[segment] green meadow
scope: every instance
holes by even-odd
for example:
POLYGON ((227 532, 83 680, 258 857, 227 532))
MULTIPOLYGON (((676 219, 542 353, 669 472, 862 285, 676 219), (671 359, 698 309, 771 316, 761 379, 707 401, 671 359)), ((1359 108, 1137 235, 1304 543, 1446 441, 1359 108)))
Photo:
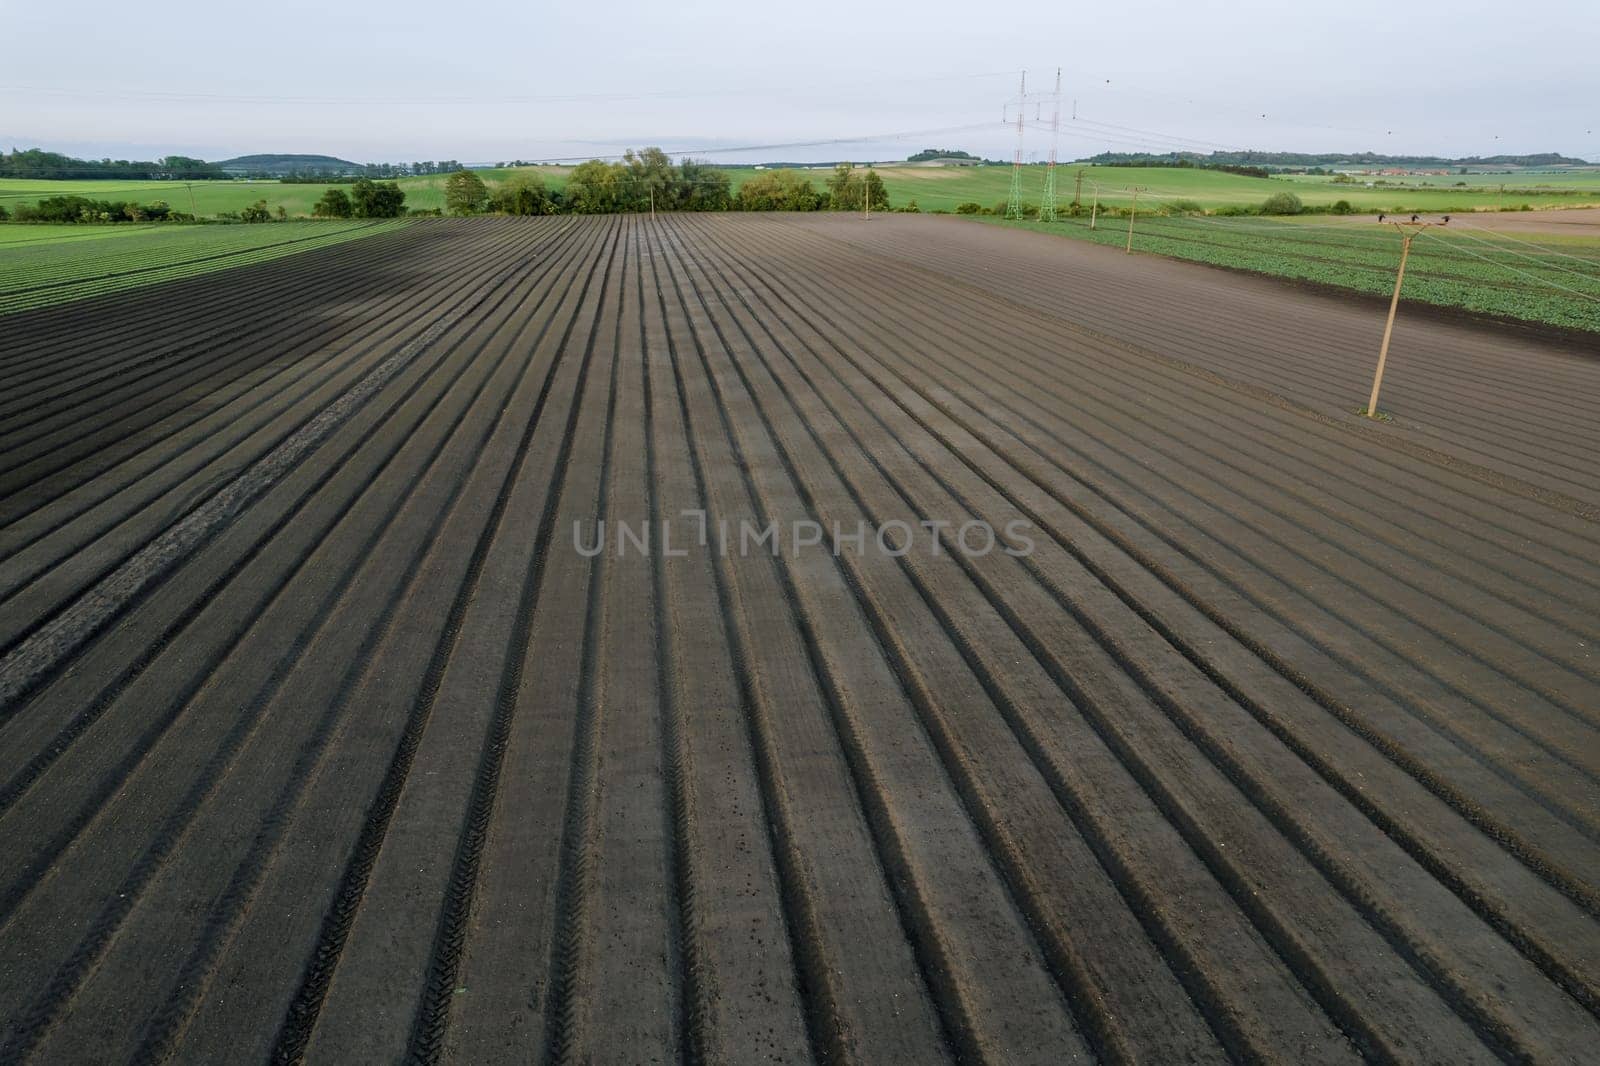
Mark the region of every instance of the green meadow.
MULTIPOLYGON (((1475 228, 1460 218, 1455 226, 1428 230, 1414 243, 1405 278, 1404 298, 1508 318, 1600 333, 1600 239, 1540 234, 1536 239, 1475 228)), ((1132 250, 1383 296, 1392 293, 1401 240, 1392 228, 1365 220, 1334 220, 1324 216, 1295 221, 1258 218, 1166 217, 1151 215, 1134 219, 1132 250)), ((1124 248, 1129 232, 1128 219, 1112 218, 1090 230, 1088 219, 1071 218, 1052 223, 984 218, 980 221, 1124 248)))

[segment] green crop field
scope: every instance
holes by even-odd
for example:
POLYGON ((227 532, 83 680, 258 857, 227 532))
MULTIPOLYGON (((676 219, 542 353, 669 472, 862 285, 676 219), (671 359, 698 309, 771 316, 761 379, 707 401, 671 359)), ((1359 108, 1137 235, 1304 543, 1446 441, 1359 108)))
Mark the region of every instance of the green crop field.
POLYGON ((162 224, 150 223, 109 226, 90 226, 67 224, 0 225, 0 251, 24 246, 89 241, 120 238, 134 233, 160 228, 162 224))
MULTIPOLYGON (((1458 219, 1456 229, 1429 229, 1414 242, 1405 280, 1404 298, 1505 317, 1600 333, 1600 239, 1540 235, 1537 240, 1463 227, 1458 219)), ((1133 247, 1138 251, 1383 295, 1391 293, 1400 251, 1400 239, 1392 228, 1361 221, 1289 221, 1149 216, 1135 220, 1133 247)), ((983 222, 1029 229, 1121 247, 1127 238, 1127 220, 1111 219, 1092 231, 1086 219, 1067 219, 1056 223, 1016 222, 985 218, 983 222)))
POLYGON ((38 307, 272 259, 382 232, 406 224, 402 221, 329 221, 255 225, 186 225, 182 224, 101 226, 49 225, 12 225, 0 227, 0 314, 38 307))
MULTIPOLYGON (((1121 206, 1131 202, 1133 186, 1144 188, 1147 196, 1190 199, 1206 210, 1255 205, 1277 192, 1295 192, 1312 210, 1344 199, 1359 211, 1465 212, 1520 207, 1573 207, 1600 204, 1600 170, 1516 175, 1423 176, 1334 182, 1327 176, 1294 175, 1262 179, 1221 172, 1172 168, 1096 167, 1065 164, 1057 169, 1058 198, 1069 203, 1075 194, 1088 206, 1098 189, 1102 204, 1121 206), (1387 185, 1367 187, 1364 180, 1384 180, 1387 185)), ((148 182, 0 179, 0 206, 34 202, 43 197, 72 194, 107 200, 165 201, 180 211, 193 211, 202 217, 237 211, 261 199, 295 217, 306 217, 328 186, 321 184, 286 184, 274 181, 148 182)), ((1009 166, 925 167, 907 165, 875 167, 886 183, 892 206, 902 207, 914 200, 923 211, 951 211, 967 201, 991 208, 1007 199, 1012 172, 1009 166)), ((397 179, 407 194, 407 208, 443 208, 445 174, 397 179)), ((537 174, 553 187, 563 186, 572 167, 491 168, 476 172, 492 186, 515 174, 537 174)), ((1031 165, 1023 170, 1023 198, 1036 204, 1042 196, 1045 169, 1031 165)), ((759 172, 752 166, 727 169, 735 188, 759 172)), ((820 187, 832 168, 801 170, 820 187)))
MULTIPOLYGON (((1600 167, 1555 170, 1528 170, 1504 173, 1432 174, 1414 174, 1399 176, 1351 175, 1352 183, 1362 185, 1366 182, 1383 182, 1388 189, 1425 188, 1451 189, 1461 187, 1474 191, 1497 192, 1503 185, 1508 201, 1515 193, 1528 192, 1543 194, 1569 192, 1580 194, 1600 194, 1600 167)), ((1330 177, 1314 175, 1286 175, 1287 180, 1313 184, 1332 184, 1330 177)))
MULTIPOLYGON (((76 195, 99 200, 146 203, 163 199, 175 210, 194 213, 201 218, 210 218, 224 212, 236 212, 262 199, 274 210, 281 205, 290 216, 310 217, 314 205, 329 186, 322 184, 291 184, 274 181, 199 181, 190 183, 166 181, 43 181, 31 179, 0 179, 0 205, 10 208, 20 203, 32 203, 49 196, 76 195)), ((443 207, 443 195, 428 179, 401 179, 408 192, 407 207, 426 208, 443 207)))
MULTIPOLYGON (((1423 185, 1367 187, 1359 182, 1337 183, 1325 176, 1288 176, 1262 179, 1218 171, 1175 168, 1101 167, 1064 164, 1057 168, 1057 201, 1068 204, 1076 194, 1087 208, 1098 190, 1101 204, 1118 207, 1132 203, 1132 187, 1144 188, 1147 196, 1190 199, 1206 210, 1257 205, 1274 193, 1293 192, 1310 208, 1328 206, 1343 198, 1359 211, 1393 211, 1464 212, 1496 209, 1500 197, 1497 181, 1463 189, 1423 185)), ((874 167, 885 182, 893 208, 915 202, 922 211, 952 211, 966 201, 993 208, 1007 200, 1011 179, 1010 166, 928 167, 906 165, 874 167)), ((1575 207, 1600 204, 1600 170, 1565 175, 1546 189, 1507 186, 1504 206, 1575 207)), ((531 168, 481 172, 490 183, 512 173, 538 173, 553 187, 561 187, 570 168, 531 168)), ((1021 176, 1024 201, 1035 205, 1042 197, 1046 168, 1028 165, 1021 176)), ((727 169, 735 188, 759 172, 753 166, 727 169)), ((820 186, 831 172, 830 166, 799 171, 820 186)), ((442 177, 402 180, 403 187, 412 188, 407 182, 443 182, 442 177)))

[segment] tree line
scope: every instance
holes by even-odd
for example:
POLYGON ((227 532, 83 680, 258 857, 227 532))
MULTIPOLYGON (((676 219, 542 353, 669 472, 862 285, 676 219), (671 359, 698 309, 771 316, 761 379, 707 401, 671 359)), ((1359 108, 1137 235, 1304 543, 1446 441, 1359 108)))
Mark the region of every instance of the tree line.
POLYGON ((405 214, 405 192, 393 181, 384 182, 363 178, 352 183, 348 194, 343 188, 335 187, 326 190, 313 209, 313 216, 327 218, 396 218, 405 214))
POLYGON ((177 221, 194 221, 193 215, 173 210, 165 201, 157 200, 143 204, 127 201, 108 201, 76 195, 64 195, 45 198, 35 203, 19 203, 9 210, 0 205, 0 221, 11 219, 20 222, 87 223, 177 221))
POLYGON ((48 180, 74 179, 81 180, 111 179, 128 180, 189 180, 222 179, 229 176, 217 165, 195 158, 171 154, 157 161, 103 160, 84 160, 38 149, 18 150, 14 148, 9 153, 0 153, 0 177, 48 180))
POLYGON ((593 160, 575 166, 561 188, 552 188, 537 174, 517 175, 491 188, 474 172, 462 169, 445 182, 446 211, 458 216, 488 213, 519 215, 594 214, 658 211, 784 211, 859 210, 868 204, 875 209, 888 210, 888 194, 880 176, 870 169, 860 170, 847 163, 838 164, 820 189, 798 171, 783 169, 764 171, 743 183, 736 192, 726 171, 688 158, 675 165, 663 149, 652 147, 626 153, 620 162, 593 160))

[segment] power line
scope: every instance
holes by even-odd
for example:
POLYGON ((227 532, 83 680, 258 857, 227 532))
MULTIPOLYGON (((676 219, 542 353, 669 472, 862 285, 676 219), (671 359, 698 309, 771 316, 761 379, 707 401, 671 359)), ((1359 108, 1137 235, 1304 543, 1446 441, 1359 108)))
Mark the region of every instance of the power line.
POLYGON ((1469 228, 1498 237, 1514 241, 1537 249, 1551 255, 1591 264, 1596 264, 1600 261, 1592 257, 1571 254, 1559 251, 1516 236, 1508 232, 1495 230, 1484 227, 1474 226, 1468 223, 1461 223, 1469 228))
MULTIPOLYGON (((1527 272, 1503 262, 1499 262, 1465 247, 1457 246, 1457 250, 1464 252, 1500 268, 1510 271, 1535 282, 1554 288, 1596 303, 1600 303, 1600 297, 1577 290, 1527 272)), ((1440 240, 1436 236, 1431 239, 1440 240)))
POLYGON ((1497 245, 1492 242, 1463 231, 1460 236, 1491 248, 1497 251, 1516 256, 1545 268, 1556 270, 1590 281, 1600 280, 1596 276, 1556 264, 1550 263, 1536 257, 1497 245))
MULTIPOLYGON (((799 148, 868 143, 874 141, 899 139, 992 129, 992 121, 932 129, 908 130, 859 136, 806 141, 735 146, 726 146, 685 149, 662 149, 670 155, 688 157, 756 151, 771 151, 799 148)), ((624 159, 624 154, 609 155, 590 155, 562 157, 542 156, 537 157, 543 162, 559 163, 584 162, 594 159, 612 161, 624 159)))

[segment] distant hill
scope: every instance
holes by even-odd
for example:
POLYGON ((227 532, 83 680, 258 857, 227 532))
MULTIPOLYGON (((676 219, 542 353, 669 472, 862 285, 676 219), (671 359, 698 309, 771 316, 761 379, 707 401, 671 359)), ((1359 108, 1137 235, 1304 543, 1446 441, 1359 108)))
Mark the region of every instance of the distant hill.
POLYGON ((243 156, 216 163, 226 173, 236 176, 250 175, 278 177, 305 174, 356 174, 365 168, 360 164, 327 155, 305 154, 259 154, 243 156))

